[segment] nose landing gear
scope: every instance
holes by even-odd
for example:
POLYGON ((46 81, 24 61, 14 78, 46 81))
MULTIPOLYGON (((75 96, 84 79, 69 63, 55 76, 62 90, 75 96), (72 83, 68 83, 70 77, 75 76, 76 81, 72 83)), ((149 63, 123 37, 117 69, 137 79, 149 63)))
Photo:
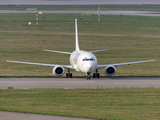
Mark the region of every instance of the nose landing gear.
POLYGON ((87 78, 86 76, 87 80, 90 80, 90 72, 87 72, 87 78))
MULTIPOLYGON (((93 78, 100 78, 100 72, 99 74, 97 69, 94 74, 93 72, 93 78)), ((87 78, 86 76, 87 80, 90 80, 90 76, 91 72, 87 72, 87 78)))

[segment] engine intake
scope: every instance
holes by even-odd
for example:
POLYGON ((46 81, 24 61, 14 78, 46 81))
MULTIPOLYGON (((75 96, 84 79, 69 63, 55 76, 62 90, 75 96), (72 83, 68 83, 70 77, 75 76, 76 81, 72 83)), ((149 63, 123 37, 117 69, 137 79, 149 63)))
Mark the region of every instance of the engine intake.
POLYGON ((105 69, 105 74, 108 75, 114 75, 116 72, 116 68, 113 66, 107 66, 105 69))
POLYGON ((57 76, 60 76, 64 74, 65 72, 63 67, 59 65, 58 65, 54 67, 53 70, 53 74, 57 76))

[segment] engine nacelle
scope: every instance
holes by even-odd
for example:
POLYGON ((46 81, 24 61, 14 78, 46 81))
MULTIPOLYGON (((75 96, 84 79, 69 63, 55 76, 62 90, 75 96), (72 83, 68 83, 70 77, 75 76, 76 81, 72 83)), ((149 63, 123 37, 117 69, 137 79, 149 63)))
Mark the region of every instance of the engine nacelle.
POLYGON ((53 74, 57 76, 60 76, 64 74, 65 72, 63 67, 59 65, 58 65, 54 67, 53 70, 53 74))
POLYGON ((108 75, 114 75, 116 72, 116 68, 114 66, 108 65, 110 66, 106 66, 105 70, 105 74, 108 75))

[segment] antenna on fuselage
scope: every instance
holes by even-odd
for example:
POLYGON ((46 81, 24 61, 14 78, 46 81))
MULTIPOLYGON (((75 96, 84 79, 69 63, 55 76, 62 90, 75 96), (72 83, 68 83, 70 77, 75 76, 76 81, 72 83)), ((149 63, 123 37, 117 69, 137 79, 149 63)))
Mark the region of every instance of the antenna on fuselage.
POLYGON ((77 23, 77 19, 75 19, 75 41, 76 47, 75 45, 76 49, 76 50, 80 50, 79 47, 78 32, 77 23))

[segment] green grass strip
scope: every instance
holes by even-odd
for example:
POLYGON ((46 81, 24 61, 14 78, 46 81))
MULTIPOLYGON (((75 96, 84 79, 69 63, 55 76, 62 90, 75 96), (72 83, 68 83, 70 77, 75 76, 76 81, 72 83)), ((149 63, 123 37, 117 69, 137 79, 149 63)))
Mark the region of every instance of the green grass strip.
POLYGON ((69 116, 74 117, 91 118, 107 120, 155 120, 160 119, 160 88, 116 88, 114 89, 14 89, 10 90, 2 89, 0 91, 0 110, 5 111, 9 111, 29 113, 43 114, 48 115, 52 115, 69 116))

